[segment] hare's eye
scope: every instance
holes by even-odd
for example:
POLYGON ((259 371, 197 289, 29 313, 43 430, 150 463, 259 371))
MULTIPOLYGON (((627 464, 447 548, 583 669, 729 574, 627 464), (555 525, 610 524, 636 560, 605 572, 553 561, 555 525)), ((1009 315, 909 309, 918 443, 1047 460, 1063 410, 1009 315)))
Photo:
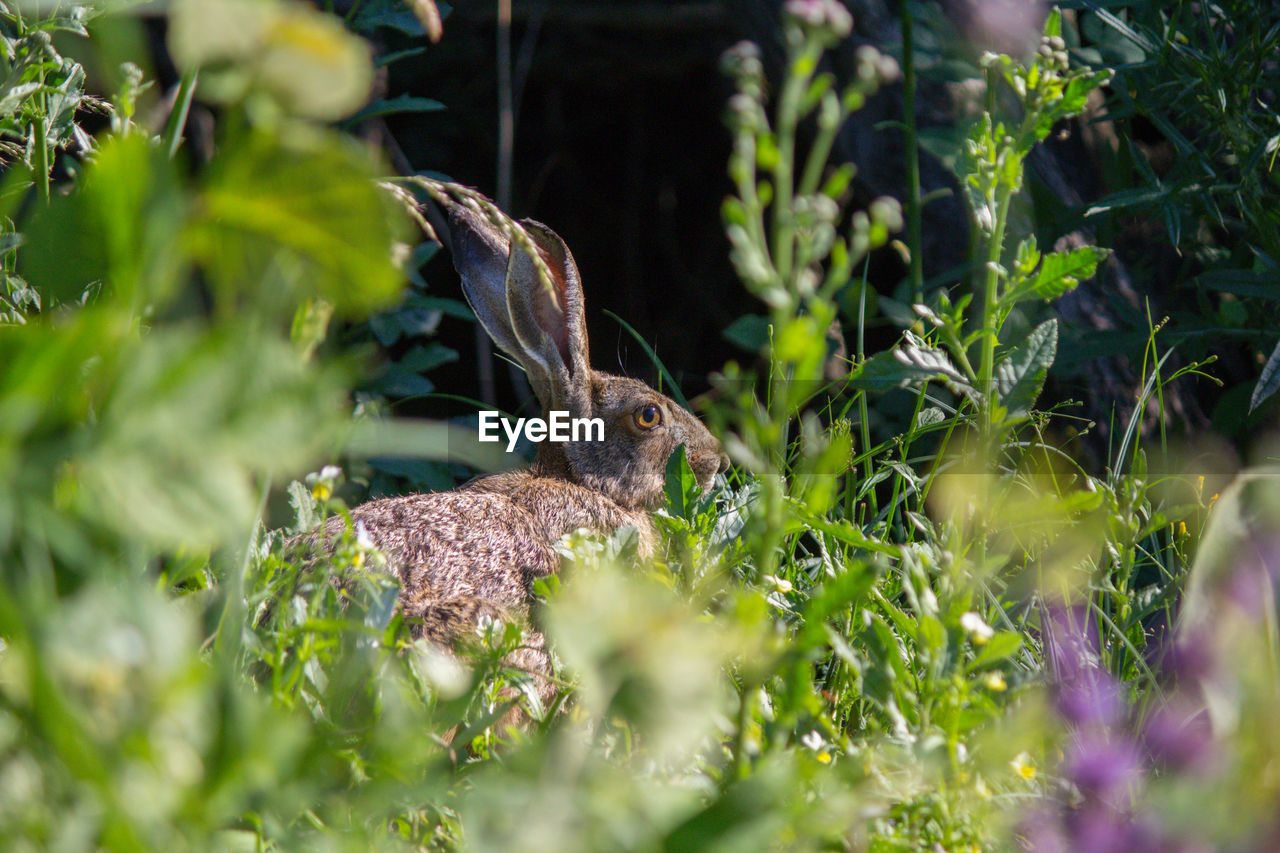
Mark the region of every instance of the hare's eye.
POLYGON ((637 409, 634 415, 635 424, 641 429, 650 430, 655 428, 662 423, 662 410, 656 405, 652 404, 648 404, 637 409))

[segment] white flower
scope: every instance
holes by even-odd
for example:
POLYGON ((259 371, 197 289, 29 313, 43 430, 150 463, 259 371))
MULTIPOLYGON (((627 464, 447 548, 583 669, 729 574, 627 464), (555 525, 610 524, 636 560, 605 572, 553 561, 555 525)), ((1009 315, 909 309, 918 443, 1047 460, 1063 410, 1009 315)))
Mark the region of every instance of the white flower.
POLYGON ((773 586, 776 591, 784 594, 793 591, 793 585, 787 579, 772 575, 766 575, 761 579, 773 586))
POLYGON ((355 524, 354 531, 357 544, 364 549, 373 549, 375 546, 371 535, 366 528, 363 520, 358 520, 355 524))
POLYGON ((824 747, 826 743, 824 739, 817 730, 812 730, 801 737, 801 744, 806 747, 812 750, 817 751, 824 747))
POLYGON ((985 622, 978 613, 970 611, 963 614, 960 618, 960 625, 975 644, 980 645, 984 644, 994 636, 994 629, 985 622))
POLYGON ((832 754, 828 744, 818 731, 812 730, 801 737, 800 741, 802 745, 811 750, 815 753, 815 757, 821 764, 829 764, 832 760, 832 754))

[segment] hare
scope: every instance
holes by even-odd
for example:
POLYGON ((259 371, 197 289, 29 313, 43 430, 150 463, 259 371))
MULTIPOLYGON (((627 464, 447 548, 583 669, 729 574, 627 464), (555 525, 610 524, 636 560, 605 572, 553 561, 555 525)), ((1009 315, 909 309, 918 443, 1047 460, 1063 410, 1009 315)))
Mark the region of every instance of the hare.
MULTIPOLYGON (((583 527, 605 535, 630 524, 638 528, 640 557, 651 554, 656 536, 649 512, 663 505, 666 463, 681 444, 704 495, 727 462, 717 439, 691 413, 637 380, 593 371, 589 362, 583 291, 577 267, 565 243, 549 228, 532 220, 495 226, 492 204, 454 201, 448 206, 453 260, 469 303, 491 339, 523 366, 545 416, 551 411, 565 411, 573 418, 601 418, 605 424, 603 441, 542 442, 531 466, 479 478, 453 491, 390 497, 356 506, 350 514, 383 553, 401 586, 398 605, 416 633, 447 649, 485 618, 509 621, 527 618, 534 580, 556 572, 560 561, 553 546, 565 534, 583 527), (535 248, 543 264, 536 262, 526 247, 535 248)), ((542 635, 530 631, 529 642, 508 662, 533 674, 544 701, 553 693, 542 635)), ((327 535, 338 533, 344 520, 336 517, 327 525, 327 535)))

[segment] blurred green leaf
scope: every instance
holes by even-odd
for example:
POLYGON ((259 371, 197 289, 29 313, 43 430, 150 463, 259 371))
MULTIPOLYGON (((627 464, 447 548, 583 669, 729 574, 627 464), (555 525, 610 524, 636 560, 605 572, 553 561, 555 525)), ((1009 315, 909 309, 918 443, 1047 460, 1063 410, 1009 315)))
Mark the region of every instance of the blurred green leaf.
MULTIPOLYGON (((358 9, 351 25, 359 32, 370 34, 381 28, 389 29, 411 37, 422 37, 428 35, 421 18, 415 13, 413 0, 366 0, 358 9)), ((451 10, 451 5, 437 0, 436 5, 442 18, 447 17, 451 10)))
POLYGON ((216 544, 249 528, 257 506, 258 478, 298 470, 335 439, 335 417, 341 410, 342 391, 338 372, 307 370, 294 347, 287 342, 231 325, 208 333, 192 328, 157 329, 124 350, 97 403, 97 422, 84 428, 73 444, 85 447, 59 474, 58 493, 87 517, 95 519, 125 538, 141 539, 163 546, 216 544))
POLYGON ((745 351, 753 353, 762 352, 768 343, 769 329, 769 319, 763 316, 747 314, 739 317, 721 332, 722 337, 745 351))
POLYGON ((1006 631, 1000 631, 991 636, 984 644, 980 646, 973 660, 968 667, 970 671, 975 671, 998 663, 1011 657, 1022 648, 1022 639, 1020 635, 1014 632, 1006 631))
POLYGON ((292 307, 299 296, 317 294, 333 304, 338 315, 351 316, 385 305, 398 293, 405 279, 390 257, 392 243, 405 229, 404 213, 374 186, 372 165, 362 151, 327 133, 299 130, 286 143, 255 132, 216 160, 198 198, 198 214, 190 233, 192 249, 207 268, 222 300, 245 296, 245 289, 272 278, 283 291, 254 294, 258 302, 292 307))
POLYGON ((1206 271, 1195 278, 1195 282, 1211 289, 1239 296, 1255 297, 1269 301, 1280 301, 1280 272, 1274 271, 1259 272, 1251 270, 1235 270, 1227 269, 1206 271))
POLYGON ((138 309, 171 296, 181 278, 184 261, 180 236, 191 205, 167 159, 141 135, 114 136, 103 142, 75 192, 54 198, 47 208, 37 211, 25 229, 29 245, 20 255, 20 267, 25 277, 54 303, 78 302, 91 284, 102 283, 125 305, 138 309))

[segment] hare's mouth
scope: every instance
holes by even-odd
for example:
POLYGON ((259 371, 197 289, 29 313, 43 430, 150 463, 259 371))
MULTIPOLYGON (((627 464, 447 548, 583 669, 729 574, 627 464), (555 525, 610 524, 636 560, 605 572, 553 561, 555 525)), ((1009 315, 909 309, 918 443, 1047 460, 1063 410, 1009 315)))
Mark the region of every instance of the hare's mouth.
POLYGON ((703 496, 709 494, 714 485, 716 474, 726 472, 730 466, 730 460, 727 454, 717 448, 717 450, 705 452, 690 458, 690 464, 703 496))

